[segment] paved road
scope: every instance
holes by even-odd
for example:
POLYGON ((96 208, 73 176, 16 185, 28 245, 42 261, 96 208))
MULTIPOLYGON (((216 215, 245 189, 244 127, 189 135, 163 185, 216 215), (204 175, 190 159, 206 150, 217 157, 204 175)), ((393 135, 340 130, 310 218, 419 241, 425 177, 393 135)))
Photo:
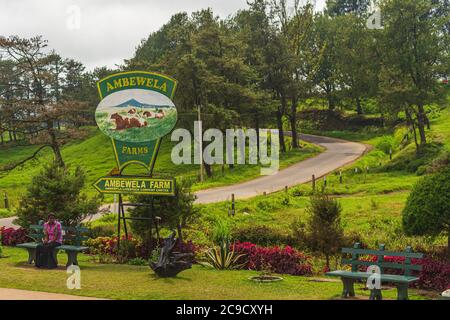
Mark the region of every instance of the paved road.
POLYGON ((197 192, 197 203, 209 203, 230 200, 232 192, 236 199, 250 198, 265 193, 269 193, 281 190, 286 186, 290 187, 296 185, 311 181, 313 173, 317 178, 323 176, 334 170, 352 162, 359 158, 366 151, 367 147, 363 144, 325 137, 301 134, 299 139, 322 146, 327 150, 317 156, 298 163, 279 171, 275 174, 270 176, 262 176, 253 180, 234 185, 204 190, 197 192))
MULTIPOLYGON (((265 193, 270 193, 281 190, 286 186, 290 187, 296 185, 311 181, 313 173, 318 178, 327 174, 354 161, 364 154, 367 148, 366 146, 362 144, 333 138, 318 136, 301 134, 299 139, 319 145, 327 149, 317 156, 298 163, 279 171, 275 174, 270 176, 262 176, 253 180, 229 186, 213 188, 196 192, 197 198, 196 203, 204 204, 229 200, 234 192, 236 199, 241 199, 250 198, 265 193)), ((15 225, 12 223, 15 217, 0 219, 0 226, 10 227, 15 225)), ((102 215, 100 213, 89 218, 89 220, 94 220, 102 215)), ((104 205, 103 209, 110 207, 110 205, 104 205)))
POLYGON ((0 300, 103 300, 100 299, 89 297, 78 296, 63 294, 52 293, 33 291, 13 289, 0 288, 0 300))

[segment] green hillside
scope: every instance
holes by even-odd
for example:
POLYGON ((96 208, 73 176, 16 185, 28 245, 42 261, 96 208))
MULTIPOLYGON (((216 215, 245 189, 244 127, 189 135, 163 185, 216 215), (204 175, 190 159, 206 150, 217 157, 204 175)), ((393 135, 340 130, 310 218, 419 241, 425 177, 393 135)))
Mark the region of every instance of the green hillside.
MULTIPOLYGON (((115 166, 115 160, 110 140, 97 129, 92 127, 85 128, 88 132, 87 138, 80 141, 76 141, 66 144, 62 149, 62 154, 65 162, 72 167, 79 165, 84 168, 87 179, 85 189, 86 194, 93 194, 97 192, 91 186, 99 177, 107 175, 115 166)), ((15 169, 5 176, 0 177, 0 194, 7 193, 13 207, 17 206, 20 198, 33 177, 41 170, 43 165, 51 160, 53 156, 51 150, 45 149, 37 160, 26 163, 23 167, 15 169)), ((192 190, 197 190, 245 181, 257 177, 260 173, 260 165, 237 165, 232 169, 226 168, 223 174, 221 165, 213 166, 213 177, 205 179, 203 183, 195 182, 192 190)), ((171 149, 175 144, 166 138, 163 142, 155 165, 154 174, 159 175, 190 178, 197 182, 199 173, 199 165, 174 165, 171 160, 171 149)), ((30 155, 36 150, 38 146, 15 146, 13 147, 0 147, 0 166, 23 159, 30 155)), ((321 151, 320 147, 309 144, 303 144, 303 148, 299 150, 291 150, 280 156, 280 167, 284 167, 315 155, 321 151)), ((127 169, 127 173, 142 173, 139 167, 127 169)), ((106 196, 104 202, 112 202, 112 196, 106 196)), ((0 208, 4 206, 0 203, 0 208)))

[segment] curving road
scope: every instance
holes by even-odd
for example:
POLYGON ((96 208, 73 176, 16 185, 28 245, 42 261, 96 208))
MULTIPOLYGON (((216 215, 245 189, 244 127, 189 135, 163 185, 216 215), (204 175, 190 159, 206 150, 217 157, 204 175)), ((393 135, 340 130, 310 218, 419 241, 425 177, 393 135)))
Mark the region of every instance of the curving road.
POLYGON ((331 172, 356 160, 363 155, 367 148, 365 145, 358 143, 332 138, 312 135, 300 134, 299 139, 319 145, 327 149, 317 156, 305 160, 281 170, 275 174, 270 176, 262 176, 253 180, 233 185, 203 190, 196 192, 197 198, 196 203, 208 203, 224 201, 231 199, 231 194, 235 193, 235 199, 241 199, 250 198, 265 193, 270 193, 281 190, 286 186, 290 187, 296 185, 311 181, 313 173, 318 178, 323 176, 331 172))
MULTIPOLYGON (((231 199, 231 194, 235 193, 235 199, 242 199, 249 198, 266 193, 270 193, 281 190, 286 186, 290 187, 296 185, 311 181, 313 173, 318 178, 327 174, 356 160, 364 154, 367 149, 365 145, 359 143, 351 142, 339 139, 313 135, 299 134, 300 139, 323 147, 327 150, 318 155, 285 168, 270 176, 262 176, 253 180, 233 185, 203 190, 196 192, 197 198, 196 203, 202 204, 226 201, 231 199)), ((15 217, 0 219, 0 226, 9 227, 14 226, 13 221, 15 217)), ((100 213, 87 219, 94 220, 102 215, 100 213)), ((104 209, 111 205, 104 205, 104 209)))

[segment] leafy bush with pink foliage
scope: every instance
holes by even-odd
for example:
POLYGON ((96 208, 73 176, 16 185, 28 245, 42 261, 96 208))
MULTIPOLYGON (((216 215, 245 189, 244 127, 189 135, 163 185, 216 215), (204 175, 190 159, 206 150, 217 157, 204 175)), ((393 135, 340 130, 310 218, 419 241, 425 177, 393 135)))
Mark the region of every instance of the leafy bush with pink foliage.
POLYGON ((277 246, 269 247, 261 247, 249 242, 242 242, 244 243, 237 242, 232 246, 237 253, 246 255, 247 261, 246 267, 251 270, 263 270, 266 266, 270 266, 272 272, 283 274, 300 275, 308 275, 312 274, 312 267, 309 261, 309 257, 289 246, 286 246, 282 248, 277 246))
MULTIPOLYGON (((414 271, 411 273, 419 277, 419 281, 413 285, 423 289, 430 289, 435 290, 442 291, 449 287, 450 287, 450 262, 446 261, 442 261, 436 260, 430 257, 426 257, 422 259, 411 259, 411 264, 418 265, 422 265, 422 272, 414 271)), ((383 261, 389 262, 402 264, 406 258, 402 257, 385 256, 383 261)), ((385 273, 394 274, 403 274, 403 269, 390 269, 386 268, 384 271, 385 273)), ((378 257, 374 256, 369 260, 376 261, 378 257)))
POLYGON ((0 230, 2 245, 9 246, 14 246, 29 241, 29 238, 28 238, 26 229, 22 228, 17 228, 19 229, 1 227, 0 230))

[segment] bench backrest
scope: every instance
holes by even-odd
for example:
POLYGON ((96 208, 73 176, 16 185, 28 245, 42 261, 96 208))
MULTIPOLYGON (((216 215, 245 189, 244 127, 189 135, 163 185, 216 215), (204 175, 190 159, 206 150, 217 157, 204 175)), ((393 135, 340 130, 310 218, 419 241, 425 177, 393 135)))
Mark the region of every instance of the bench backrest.
MULTIPOLYGON (((89 229, 80 226, 74 227, 67 227, 62 225, 63 235, 63 239, 72 241, 75 246, 81 246, 82 242, 89 239, 89 237, 83 235, 89 231, 89 229)), ((44 237, 44 222, 40 220, 38 225, 30 225, 30 231, 28 236, 33 239, 37 242, 41 242, 44 237)))
POLYGON ((355 243, 354 248, 342 248, 342 253, 351 255, 351 259, 346 258, 342 259, 342 264, 347 264, 352 266, 352 271, 354 272, 358 271, 358 266, 364 266, 368 267, 372 265, 377 265, 383 274, 385 269, 399 269, 404 270, 404 275, 407 276, 411 275, 411 271, 422 271, 422 265, 411 264, 411 258, 419 259, 423 258, 423 254, 421 253, 412 252, 412 248, 408 246, 403 252, 390 251, 386 251, 384 245, 380 245, 380 250, 362 249, 361 250, 360 243, 355 243), (403 263, 384 261, 384 256, 400 257, 404 257, 403 263), (373 255, 377 257, 377 261, 369 261, 359 260, 360 257, 365 255, 373 255))

